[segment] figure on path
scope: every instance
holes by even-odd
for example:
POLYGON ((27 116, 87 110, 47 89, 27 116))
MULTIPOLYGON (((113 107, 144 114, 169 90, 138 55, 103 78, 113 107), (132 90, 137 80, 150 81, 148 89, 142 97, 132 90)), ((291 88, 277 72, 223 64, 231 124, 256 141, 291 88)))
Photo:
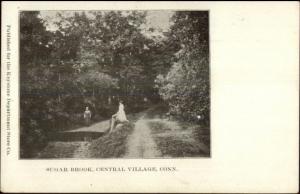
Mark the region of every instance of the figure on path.
POLYGON ((91 125, 90 124, 91 116, 91 112, 87 106, 86 109, 83 115, 84 117, 86 127, 87 126, 91 125))
POLYGON ((123 101, 119 101, 119 105, 118 112, 116 114, 112 115, 110 130, 110 132, 112 131, 116 123, 116 122, 120 122, 120 123, 124 122, 128 122, 124 109, 123 101))

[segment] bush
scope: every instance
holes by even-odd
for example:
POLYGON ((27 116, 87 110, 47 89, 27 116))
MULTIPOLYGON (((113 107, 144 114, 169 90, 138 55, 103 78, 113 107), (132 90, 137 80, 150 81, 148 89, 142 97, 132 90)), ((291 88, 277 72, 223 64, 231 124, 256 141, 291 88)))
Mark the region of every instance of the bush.
POLYGON ((20 143, 20 154, 21 158, 29 158, 34 157, 37 152, 47 144, 45 132, 40 128, 39 129, 38 123, 34 120, 30 119, 25 122, 23 121, 21 126, 21 130, 20 138, 21 136, 20 143))
POLYGON ((160 95, 169 105, 171 113, 177 115, 181 118, 191 121, 195 120, 196 116, 199 115, 203 118, 200 122, 209 123, 209 112, 210 106, 209 91, 210 87, 209 82, 209 68, 208 35, 208 16, 206 12, 176 12, 173 18, 174 24, 170 33, 172 38, 171 41, 176 42, 180 45, 180 49, 174 56, 174 62, 168 73, 165 75, 158 75, 155 81, 160 95))

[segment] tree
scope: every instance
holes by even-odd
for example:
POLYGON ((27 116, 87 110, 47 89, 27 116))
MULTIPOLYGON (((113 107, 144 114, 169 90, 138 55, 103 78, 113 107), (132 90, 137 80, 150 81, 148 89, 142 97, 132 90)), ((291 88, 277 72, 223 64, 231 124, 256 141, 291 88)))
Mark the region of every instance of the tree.
POLYGON ((39 16, 39 12, 33 11, 29 11, 27 12, 21 12, 20 15, 20 71, 21 83, 20 87, 21 93, 21 110, 20 114, 21 130, 20 128, 21 136, 21 156, 26 156, 30 155, 31 151, 41 145, 44 145, 48 126, 47 115, 43 107, 45 107, 50 94, 53 88, 52 78, 54 76, 50 69, 49 62, 51 59, 47 53, 51 52, 51 49, 48 44, 52 34, 47 31, 44 25, 44 21, 39 16))
POLYGON ((81 125, 80 120, 85 106, 89 106, 92 110, 94 116, 92 119, 108 118, 116 111, 115 102, 120 99, 125 100, 127 113, 140 110, 145 96, 150 100, 157 100, 160 94, 163 100, 167 101, 174 112, 183 112, 183 116, 188 118, 197 113, 207 115, 209 85, 208 74, 208 62, 207 25, 207 19, 204 13, 198 15, 193 12, 177 12, 173 18, 174 24, 169 32, 165 32, 163 36, 152 38, 145 35, 143 27, 146 22, 146 11, 91 11, 59 12, 55 21, 56 30, 46 29, 46 23, 38 12, 25 11, 20 13, 20 35, 21 101, 21 148, 23 157, 30 157, 34 149, 46 145, 52 133, 81 125), (154 88, 156 76, 156 83, 158 87, 154 88))
POLYGON ((169 41, 173 42, 177 42, 180 47, 179 51, 175 53, 175 57, 173 63, 173 65, 170 70, 166 75, 159 75, 156 80, 157 88, 159 88, 159 92, 163 99, 169 102, 171 111, 187 119, 192 120, 198 115, 201 115, 208 124, 209 118, 209 109, 210 105, 209 96, 209 56, 208 33, 208 12, 195 12, 191 11, 187 12, 182 12, 180 11, 175 13, 172 19, 174 23, 171 27, 169 38, 169 41))
POLYGON ((143 98, 144 92, 144 85, 140 84, 141 82, 149 77, 147 73, 147 63, 144 57, 147 55, 146 44, 150 41, 142 34, 140 26, 145 22, 145 12, 131 11, 133 12, 108 11, 110 12, 91 12, 92 16, 89 19, 89 24, 88 33, 82 40, 80 44, 80 52, 79 57, 82 64, 90 69, 92 69, 109 75, 118 80, 119 89, 116 94, 111 93, 106 97, 110 99, 112 95, 116 95, 129 103, 143 98))

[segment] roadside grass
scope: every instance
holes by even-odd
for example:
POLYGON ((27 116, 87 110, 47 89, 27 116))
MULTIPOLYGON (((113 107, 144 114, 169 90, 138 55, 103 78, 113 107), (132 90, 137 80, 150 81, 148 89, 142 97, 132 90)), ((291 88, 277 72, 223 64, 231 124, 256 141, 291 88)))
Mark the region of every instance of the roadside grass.
POLYGON ((91 158, 119 158, 125 155, 127 138, 132 132, 134 128, 134 124, 130 123, 126 123, 121 126, 122 127, 117 127, 113 132, 105 134, 105 135, 97 139, 92 141, 89 148, 91 154, 91 158))
POLYGON ((128 119, 131 123, 126 123, 117 128, 111 133, 106 133, 102 136, 96 139, 90 141, 54 141, 48 142, 47 146, 42 150, 35 155, 36 158, 73 158, 76 151, 83 143, 87 145, 87 150, 89 158, 111 158, 122 157, 125 153, 127 148, 126 146, 127 138, 132 132, 134 128, 134 124, 136 121, 143 113, 138 113, 134 114, 129 114, 128 119))
POLYGON ((191 123, 187 122, 179 122, 179 124, 183 131, 188 129, 192 130, 192 134, 195 140, 202 143, 209 149, 210 147, 210 130, 209 126, 207 126, 196 124, 191 123))
POLYGON ((168 107, 166 104, 161 103, 161 104, 154 105, 145 112, 147 113, 145 117, 146 118, 150 119, 157 118, 161 118, 165 117, 165 115, 168 111, 169 108, 168 107))
POLYGON ((208 149, 210 149, 210 143, 211 145, 210 138, 210 131, 209 126, 197 126, 193 132, 195 138, 198 142, 202 142, 205 146, 207 146, 208 149))
POLYGON ((196 125, 188 123, 181 123, 176 126, 173 121, 157 120, 153 120, 148 123, 155 141, 162 154, 163 157, 209 157, 210 153, 209 152, 209 133, 202 130, 196 125))
POLYGON ((125 123, 121 126, 120 127, 116 127, 111 133, 107 133, 105 134, 101 137, 92 141, 89 148, 91 158, 120 158, 124 156, 127 150, 127 139, 132 133, 134 129, 134 124, 136 120, 140 117, 141 113, 137 113, 135 114, 128 115, 128 117, 129 123, 125 123))

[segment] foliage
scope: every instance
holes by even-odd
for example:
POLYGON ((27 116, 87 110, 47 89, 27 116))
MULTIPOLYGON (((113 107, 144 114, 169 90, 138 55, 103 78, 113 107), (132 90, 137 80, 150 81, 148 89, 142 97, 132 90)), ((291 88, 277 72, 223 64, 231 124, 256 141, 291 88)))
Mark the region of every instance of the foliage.
POLYGON ((144 30, 153 31, 153 29, 145 29, 146 11, 90 11, 68 12, 69 14, 58 13, 54 24, 55 28, 51 30, 47 28, 47 21, 42 19, 38 11, 22 11, 20 15, 20 32, 21 120, 21 157, 32 157, 35 150, 45 146, 51 133, 81 125, 82 113, 87 105, 91 108, 93 122, 94 121, 109 117, 117 111, 117 101, 121 99, 125 101, 126 112, 137 112, 147 106, 145 101, 157 103, 163 100, 167 102, 172 111, 186 119, 190 119, 196 114, 202 114, 207 121, 209 114, 209 86, 207 13, 203 12, 176 12, 172 20, 173 24, 169 32, 164 32, 164 36, 152 38, 144 35, 144 30))
POLYGON ((133 111, 140 110, 136 102, 142 102, 147 92, 151 90, 155 75, 149 65, 152 61, 146 57, 150 46, 153 41, 145 37, 141 32, 140 26, 145 22, 145 12, 134 11, 125 13, 112 11, 102 12, 73 12, 68 16, 58 13, 55 24, 56 30, 47 30, 46 23, 40 16, 39 12, 33 11, 25 11, 20 14, 20 42, 21 94, 21 157, 31 157, 35 150, 46 145, 49 134, 61 130, 80 125, 80 116, 86 105, 92 110, 92 120, 110 117, 117 109, 117 101, 121 99, 125 100, 126 111, 133 111))
POLYGON ((208 40, 208 16, 206 12, 177 12, 173 17, 174 24, 171 28, 169 41, 176 42, 180 45, 180 50, 175 53, 175 58, 172 66, 166 75, 159 74, 156 79, 156 86, 159 90, 159 92, 163 99, 169 103, 170 111, 178 115, 183 118, 190 120, 195 120, 196 116, 200 115, 207 124, 209 120, 209 73, 208 40))

